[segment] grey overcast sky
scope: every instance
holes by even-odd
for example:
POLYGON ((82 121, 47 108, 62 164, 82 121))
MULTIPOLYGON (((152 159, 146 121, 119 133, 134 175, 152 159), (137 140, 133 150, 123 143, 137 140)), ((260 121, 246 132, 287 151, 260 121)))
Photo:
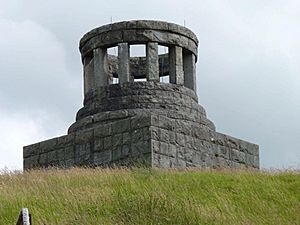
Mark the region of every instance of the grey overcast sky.
POLYGON ((49 1, 33 0, 0 0, 0 168, 18 169, 22 168, 22 146, 60 135, 66 134, 66 130, 75 118, 75 114, 82 104, 82 68, 78 46, 79 39, 90 29, 109 23, 112 16, 114 22, 125 20, 140 19, 162 20, 183 25, 185 21, 187 27, 194 31, 200 40, 199 59, 197 66, 197 80, 199 101, 206 109, 208 117, 215 123, 218 131, 256 143, 260 145, 261 164, 262 168, 300 168, 300 162, 300 0, 142 0, 88 0, 53 0, 49 1))

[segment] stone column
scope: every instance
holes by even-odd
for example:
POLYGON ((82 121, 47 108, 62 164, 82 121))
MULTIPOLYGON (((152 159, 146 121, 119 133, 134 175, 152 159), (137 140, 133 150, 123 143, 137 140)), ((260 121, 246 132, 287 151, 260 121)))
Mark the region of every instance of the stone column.
POLYGON ((149 42, 146 46, 146 73, 147 81, 154 81, 158 82, 160 81, 159 76, 159 64, 158 47, 158 43, 149 42))
POLYGON ((129 68, 130 64, 129 47, 128 43, 119 43, 118 46, 118 74, 119 82, 120 84, 125 83, 130 81, 130 73, 129 68))
POLYGON ((95 85, 96 87, 107 86, 109 83, 108 65, 107 62, 107 49, 103 48, 97 48, 96 50, 95 48, 93 52, 94 56, 94 61, 93 59, 94 65, 94 71, 95 85))
POLYGON ((169 47, 169 69, 170 83, 182 85, 184 84, 183 65, 182 52, 182 48, 178 46, 171 46, 173 47, 169 47))
POLYGON ((196 66, 195 55, 191 52, 185 55, 184 54, 183 60, 184 78, 184 86, 185 86, 195 91, 196 91, 196 66))
POLYGON ((90 90, 94 88, 94 70, 93 57, 91 56, 86 56, 84 59, 84 94, 87 94, 90 90))

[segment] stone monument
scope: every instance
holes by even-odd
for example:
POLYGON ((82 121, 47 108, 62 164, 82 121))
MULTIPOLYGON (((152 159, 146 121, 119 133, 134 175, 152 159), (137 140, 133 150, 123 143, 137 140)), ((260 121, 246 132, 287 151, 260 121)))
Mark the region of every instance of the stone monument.
POLYGON ((170 23, 158 21, 138 20, 110 24, 96 28, 84 35, 79 46, 84 69, 84 106, 78 112, 76 116, 76 122, 71 125, 66 135, 23 147, 24 169, 53 166, 62 167, 85 166, 119 166, 142 165, 165 168, 205 167, 214 168, 222 167, 233 168, 259 168, 259 146, 254 144, 216 132, 214 124, 206 118, 206 113, 203 107, 199 105, 196 92, 196 69, 198 40, 194 33, 185 27, 170 23), (146 53, 145 57, 130 57, 130 46, 137 44, 145 46, 146 53), (118 56, 108 54, 107 48, 118 47, 118 56), (158 45, 168 48, 168 54, 159 54, 158 45), (168 77, 169 83, 161 82, 162 77, 168 77))

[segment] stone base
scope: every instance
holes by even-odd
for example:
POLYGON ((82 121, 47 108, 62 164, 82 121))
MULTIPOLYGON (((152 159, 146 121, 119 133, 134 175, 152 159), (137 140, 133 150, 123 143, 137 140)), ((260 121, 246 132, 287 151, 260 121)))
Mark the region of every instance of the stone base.
POLYGON ((148 166, 166 168, 203 167, 216 168, 220 167, 224 168, 259 168, 259 152, 258 145, 253 144, 219 133, 202 124, 168 116, 142 109, 114 111, 98 113, 93 116, 93 123, 88 126, 64 136, 59 137, 24 147, 23 153, 25 170, 40 167, 46 167, 53 166, 62 167, 85 166, 117 166, 138 165, 142 164, 148 166))

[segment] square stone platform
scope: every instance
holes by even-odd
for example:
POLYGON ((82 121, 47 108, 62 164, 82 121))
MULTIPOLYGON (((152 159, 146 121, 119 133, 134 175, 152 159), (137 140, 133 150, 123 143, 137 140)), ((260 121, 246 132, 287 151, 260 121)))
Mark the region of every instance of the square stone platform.
POLYGON ((39 167, 48 167, 52 166, 59 167, 90 166, 138 166, 143 165, 152 167, 169 168, 201 167, 220 168, 259 168, 259 151, 257 145, 228 136, 214 131, 200 124, 174 118, 166 115, 162 115, 147 111, 134 109, 136 110, 121 110, 113 112, 106 112, 98 114, 93 117, 93 126, 85 128, 67 135, 30 145, 24 147, 23 153, 24 161, 24 170, 39 167))

